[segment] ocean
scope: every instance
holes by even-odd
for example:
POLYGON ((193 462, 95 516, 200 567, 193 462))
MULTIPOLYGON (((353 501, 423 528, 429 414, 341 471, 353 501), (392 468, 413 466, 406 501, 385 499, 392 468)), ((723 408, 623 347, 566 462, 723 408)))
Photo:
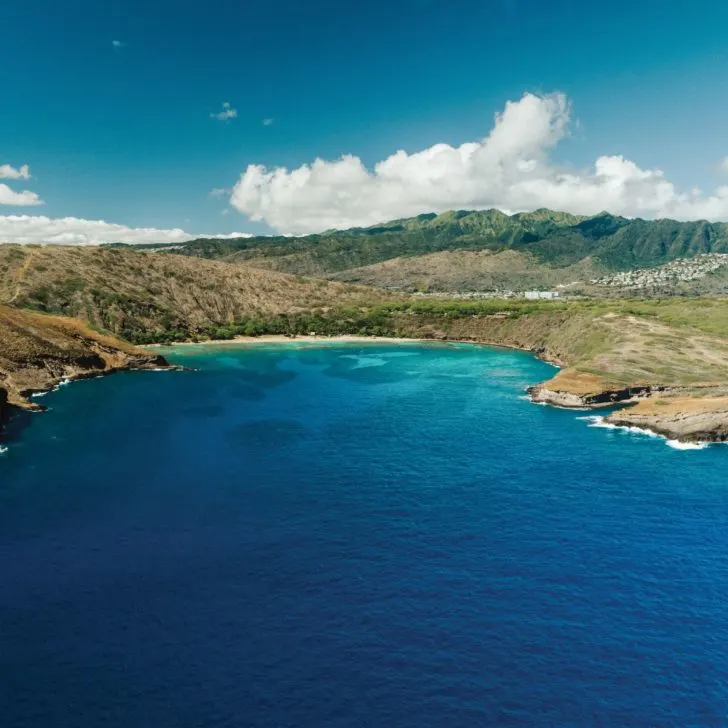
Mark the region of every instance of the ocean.
POLYGON ((174 347, 167 356, 190 371, 125 373, 71 384, 42 398, 49 411, 15 420, 0 465, 0 724, 3 728, 330 727, 460 728, 466 726, 719 726, 728 723, 728 447, 677 450, 658 437, 591 426, 582 413, 537 406, 523 398, 525 386, 550 378, 555 369, 525 353, 466 345, 287 343, 174 347))

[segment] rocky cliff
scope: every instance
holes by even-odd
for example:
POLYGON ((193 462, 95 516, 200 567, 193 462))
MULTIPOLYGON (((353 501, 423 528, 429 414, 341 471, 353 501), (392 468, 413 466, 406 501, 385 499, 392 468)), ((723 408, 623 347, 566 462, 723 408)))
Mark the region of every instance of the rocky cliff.
POLYGON ((0 306, 0 423, 6 419, 12 408, 41 409, 28 398, 31 393, 50 389, 63 380, 92 376, 119 370, 166 367, 167 363, 163 358, 115 338, 94 332, 81 322, 73 319, 46 315, 0 306))
POLYGON ((728 396, 685 397, 685 395, 667 399, 652 399, 641 402, 632 407, 612 413, 605 419, 609 424, 643 428, 664 436, 671 440, 677 440, 683 442, 728 442, 728 396))

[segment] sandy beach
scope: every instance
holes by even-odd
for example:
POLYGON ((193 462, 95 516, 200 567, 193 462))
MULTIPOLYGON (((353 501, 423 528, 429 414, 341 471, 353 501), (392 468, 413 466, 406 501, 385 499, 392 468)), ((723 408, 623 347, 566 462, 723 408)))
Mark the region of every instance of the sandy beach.
POLYGON ((367 336, 348 335, 328 336, 301 336, 291 337, 283 335, 264 335, 255 337, 239 336, 232 339, 222 340, 214 339, 196 342, 176 342, 169 344, 152 344, 142 347, 148 349, 164 349, 181 346, 236 345, 244 344, 249 345, 279 343, 294 343, 298 344, 315 343, 363 343, 395 343, 399 344, 414 343, 438 343, 433 339, 425 339, 367 336))

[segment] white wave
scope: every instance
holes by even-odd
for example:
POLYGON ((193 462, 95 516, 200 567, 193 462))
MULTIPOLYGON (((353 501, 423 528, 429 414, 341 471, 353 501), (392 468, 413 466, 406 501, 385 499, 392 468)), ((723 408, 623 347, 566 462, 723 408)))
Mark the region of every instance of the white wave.
POLYGON ((663 436, 650 430, 634 426, 618 425, 607 422, 604 416, 586 416, 587 417, 578 418, 590 422, 589 427, 594 427, 621 431, 634 434, 643 435, 653 438, 658 438, 665 439, 663 436))
POLYGON ((710 443, 706 442, 683 442, 675 440, 667 440, 666 443, 669 447, 679 450, 702 450, 708 448, 710 443))
POLYGON ((0 455, 7 453, 8 449, 7 446, 0 445, 0 455))
POLYGON ((618 431, 664 440, 666 445, 677 450, 702 450, 707 448, 712 444, 708 442, 684 442, 669 439, 665 436, 647 429, 634 426, 617 425, 607 422, 603 416, 592 416, 577 417, 577 419, 590 422, 589 427, 594 427, 618 431))
POLYGON ((44 391, 36 392, 31 394, 31 398, 41 398, 52 392, 56 392, 63 386, 69 385, 73 381, 69 378, 64 378, 55 385, 50 389, 44 391))

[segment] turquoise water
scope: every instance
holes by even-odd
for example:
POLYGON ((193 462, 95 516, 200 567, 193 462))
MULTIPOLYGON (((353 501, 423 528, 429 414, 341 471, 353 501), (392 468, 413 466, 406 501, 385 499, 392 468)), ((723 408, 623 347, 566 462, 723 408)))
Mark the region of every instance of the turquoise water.
POLYGON ((448 345, 343 345, 315 348, 287 344, 251 347, 179 347, 171 358, 198 371, 129 373, 71 384, 43 398, 51 411, 17 422, 0 473, 0 726, 17 727, 238 726, 580 726, 725 725, 728 704, 728 447, 681 452, 652 437, 591 427, 578 413, 533 405, 522 398, 525 386, 552 376, 553 368, 520 352, 448 345))

